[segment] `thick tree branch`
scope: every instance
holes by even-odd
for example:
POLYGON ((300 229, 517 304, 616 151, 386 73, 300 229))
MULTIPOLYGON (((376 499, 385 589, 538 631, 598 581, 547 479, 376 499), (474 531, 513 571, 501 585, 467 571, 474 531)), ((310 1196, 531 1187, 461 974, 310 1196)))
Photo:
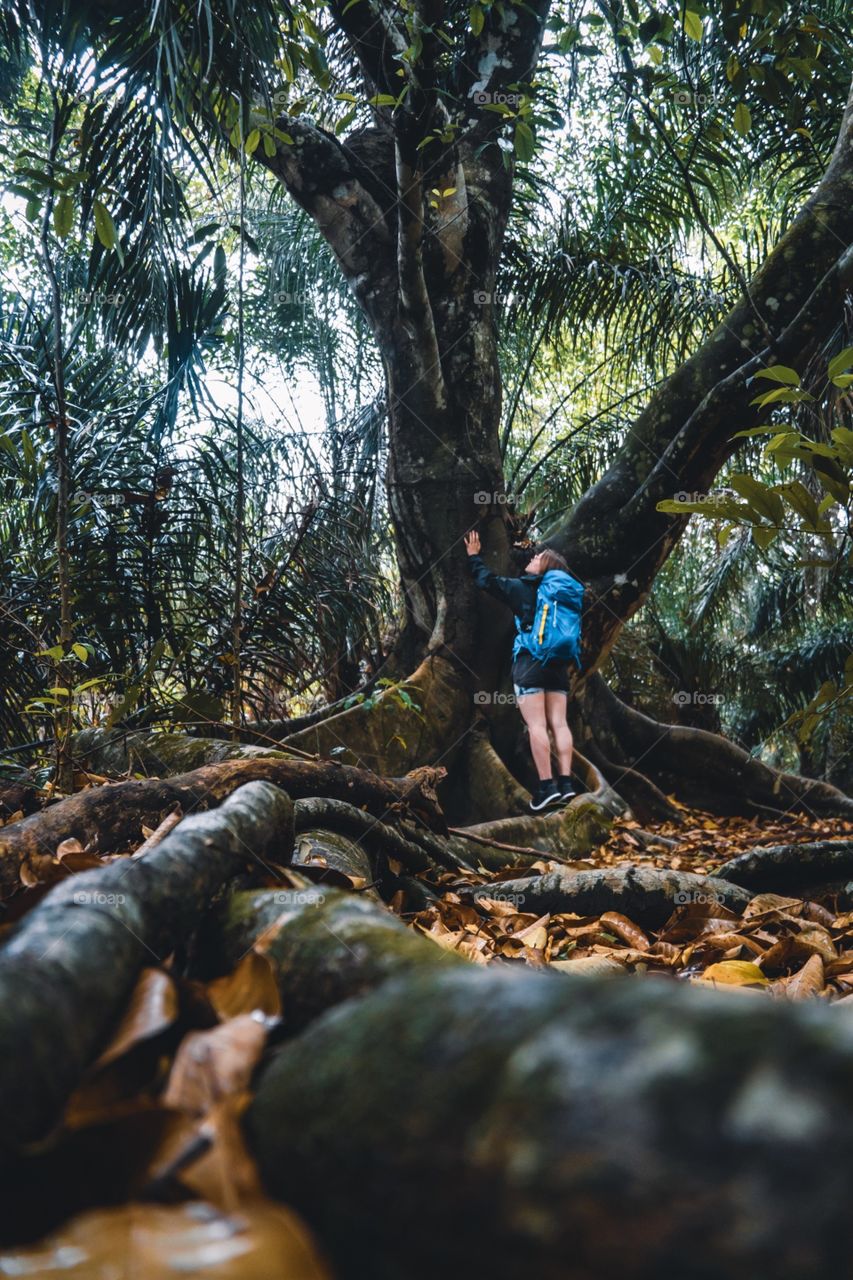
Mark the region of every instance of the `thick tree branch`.
POLYGON ((252 154, 282 182, 299 205, 311 216, 331 247, 370 322, 375 326, 394 281, 393 238, 382 207, 360 179, 345 148, 336 138, 301 118, 280 118, 276 126, 294 139, 292 146, 279 142, 275 156, 268 158, 260 147, 252 154))
MULTIPOLYGON (((613 521, 696 410, 720 382, 742 367, 745 355, 758 357, 754 345, 756 330, 750 305, 743 299, 694 354, 655 393, 633 427, 615 462, 552 535, 582 575, 596 575, 604 568, 621 569, 613 554, 619 539, 613 536, 613 521)), ((774 316, 776 332, 784 332, 807 306, 817 281, 831 271, 841 252, 853 241, 853 94, 844 112, 835 151, 822 181, 751 284, 751 297, 762 313, 774 316)), ((676 472, 672 476, 674 489, 685 479, 676 472)), ((733 405, 728 401, 725 416, 730 422, 733 405)), ((824 326, 834 322, 831 316, 824 318, 824 326)))

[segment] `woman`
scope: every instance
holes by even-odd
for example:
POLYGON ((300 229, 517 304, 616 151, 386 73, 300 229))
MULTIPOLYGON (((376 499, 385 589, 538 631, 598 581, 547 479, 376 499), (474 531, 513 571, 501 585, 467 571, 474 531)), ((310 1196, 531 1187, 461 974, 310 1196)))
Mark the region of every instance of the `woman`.
POLYGON ((465 535, 465 544, 476 585, 510 607, 519 620, 518 634, 513 652, 512 677, 517 703, 528 730, 531 751, 539 779, 538 787, 530 802, 530 809, 535 812, 567 802, 576 794, 571 784, 573 740, 567 721, 567 704, 569 679, 567 663, 561 660, 541 662, 524 647, 524 639, 533 626, 538 590, 543 574, 555 569, 568 573, 568 565, 560 553, 546 547, 532 556, 520 578, 502 577, 491 572, 480 558, 481 543, 477 531, 465 535), (552 737, 559 768, 557 778, 553 776, 549 730, 552 737))

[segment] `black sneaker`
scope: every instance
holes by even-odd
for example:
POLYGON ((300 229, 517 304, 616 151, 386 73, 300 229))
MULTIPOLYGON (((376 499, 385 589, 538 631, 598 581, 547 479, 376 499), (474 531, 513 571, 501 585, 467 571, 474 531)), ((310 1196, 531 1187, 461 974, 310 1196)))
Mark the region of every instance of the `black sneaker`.
POLYGON ((571 776, 559 775, 556 781, 559 791, 561 803, 566 803, 570 800, 576 797, 577 793, 572 784, 571 776))
POLYGON ((540 781, 529 803, 530 811, 537 812, 561 802, 561 794, 556 782, 552 779, 540 781))

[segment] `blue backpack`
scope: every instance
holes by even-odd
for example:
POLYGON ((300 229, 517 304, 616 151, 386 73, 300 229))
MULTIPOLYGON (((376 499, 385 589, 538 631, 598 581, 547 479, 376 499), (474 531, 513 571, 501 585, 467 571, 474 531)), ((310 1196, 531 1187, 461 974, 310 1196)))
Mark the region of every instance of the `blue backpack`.
POLYGON ((546 571, 539 583, 533 625, 529 630, 523 630, 521 619, 516 618, 516 638, 513 650, 513 658, 522 648, 540 662, 561 661, 567 663, 574 661, 581 671, 580 651, 581 621, 584 587, 567 572, 555 569, 546 571))

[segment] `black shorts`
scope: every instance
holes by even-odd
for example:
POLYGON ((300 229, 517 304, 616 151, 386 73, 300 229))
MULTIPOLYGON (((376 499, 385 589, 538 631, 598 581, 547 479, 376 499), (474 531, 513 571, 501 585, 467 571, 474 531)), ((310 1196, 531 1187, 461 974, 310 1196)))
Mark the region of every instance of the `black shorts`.
POLYGON ((516 697, 539 692, 569 692, 569 675, 568 664, 560 661, 541 663, 525 650, 521 650, 512 662, 512 680, 516 697))

